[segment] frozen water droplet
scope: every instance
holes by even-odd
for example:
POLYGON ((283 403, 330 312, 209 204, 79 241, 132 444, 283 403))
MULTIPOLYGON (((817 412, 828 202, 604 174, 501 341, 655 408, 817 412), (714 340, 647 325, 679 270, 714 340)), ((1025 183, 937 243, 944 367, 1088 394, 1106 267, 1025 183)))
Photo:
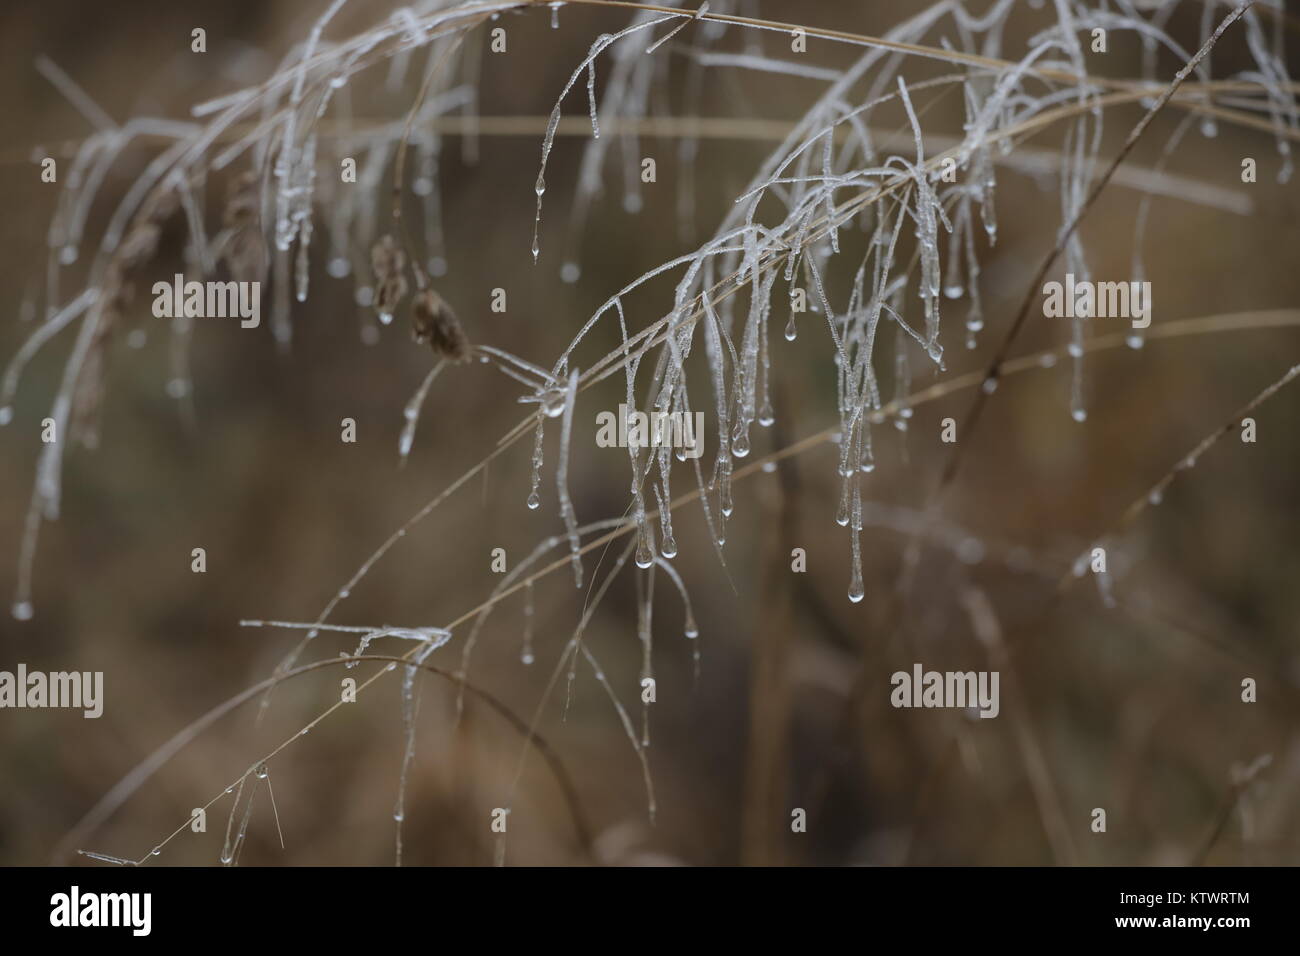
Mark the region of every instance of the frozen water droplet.
POLYGON ((640 212, 643 207, 643 201, 640 195, 633 193, 629 193, 624 196, 623 205, 625 211, 630 214, 635 214, 640 212))
POLYGON ((1074 421, 1081 423, 1085 421, 1087 417, 1087 413, 1085 409, 1081 408, 1075 408, 1071 411, 1071 415, 1074 421))
POLYGON ((689 615, 686 619, 684 627, 684 636, 688 639, 696 639, 699 633, 697 625, 693 617, 689 615))
POLYGON ((393 314, 390 312, 380 312, 378 316, 380 323, 384 325, 390 325, 393 319, 393 314))
POLYGON ((155 856, 159 856, 161 853, 161 847, 156 845, 151 851, 151 855, 155 856))
POLYGON ((59 259, 60 263, 64 265, 69 265, 75 262, 78 257, 78 252, 75 246, 67 245, 60 250, 59 259))
POLYGON ((265 764, 263 763, 258 765, 255 771, 255 776, 260 779, 265 779, 269 776, 269 771, 265 764))
POLYGON ((961 297, 964 292, 964 287, 959 284, 952 284, 945 287, 943 291, 945 296, 950 299, 956 299, 961 297))
POLYGON ((733 437, 732 448, 732 452, 735 457, 740 458, 746 457, 750 451, 750 445, 747 432, 742 430, 739 434, 733 437))
POLYGON ((341 589, 338 593, 338 597, 341 599, 347 599, 350 595, 350 590, 346 589, 341 589))
POLYGON ((1138 334, 1131 334, 1126 339, 1126 343, 1130 349, 1141 349, 1144 344, 1144 339, 1142 335, 1138 334))
POLYGON ((638 543, 634 560, 638 567, 644 569, 651 567, 654 563, 654 553, 648 539, 649 535, 645 533, 638 533, 638 543))
POLYGON ((777 469, 776 462, 772 461, 764 462, 761 469, 764 473, 775 473, 777 469))
POLYGON ((553 418, 559 417, 564 411, 567 399, 564 390, 557 388, 552 388, 543 393, 541 397, 541 408, 546 417, 553 418))
POLYGON ((166 391, 169 397, 176 399, 184 398, 188 393, 188 383, 182 379, 171 379, 166 386, 166 391))
POLYGON ((571 262, 567 262, 562 265, 560 276, 561 275, 562 282, 571 283, 577 282, 581 274, 580 267, 575 263, 571 262))
POLYGON ((528 650, 521 651, 521 662, 525 665, 530 665, 534 663, 535 659, 534 654, 528 650))
POLYGON ((1081 358, 1084 354, 1083 346, 1077 342, 1071 342, 1067 347, 1067 354, 1073 358, 1081 358))
POLYGON ((368 286, 360 286, 356 288, 354 295, 354 300, 359 307, 366 308, 370 307, 373 303, 374 299, 374 291, 372 287, 368 286))
POLYGON ((792 315, 784 331, 784 335, 787 341, 794 341, 797 336, 797 330, 794 318, 792 315))
POLYGON ((13 409, 8 406, 0 407, 0 426, 8 425, 12 421, 13 413, 13 409))
POLYGON ((438 256, 428 259, 428 269, 431 275, 435 277, 440 277, 446 275, 448 268, 446 260, 438 256))
POLYGON ((981 384, 981 391, 985 394, 992 394, 997 390, 998 384, 998 378, 991 376, 986 378, 985 378, 981 384))
POLYGON ((1163 493, 1161 489, 1158 488, 1151 491, 1148 496, 1148 502, 1152 505, 1158 505, 1162 503, 1163 497, 1163 493))
POLYGON ((33 616, 34 610, 30 601, 20 601, 14 603, 12 607, 12 614, 15 619, 20 620, 30 620, 33 616))
POLYGON ((350 273, 350 264, 348 259, 341 256, 330 259, 327 266, 327 271, 330 276, 334 278, 344 278, 350 273))
POLYGON ((540 497, 536 491, 532 491, 529 495, 526 501, 527 507, 531 510, 536 510, 540 505, 540 497))
POLYGON ((1206 138, 1216 138, 1218 130, 1217 124, 1213 118, 1208 117, 1202 120, 1200 127, 1201 134, 1206 138))
POLYGON ((661 543, 660 550, 661 555, 665 558, 670 559, 676 556, 678 551, 675 539, 671 534, 666 534, 661 543))
POLYGON ((332 88, 338 89, 346 85, 347 79, 344 75, 336 75, 329 80, 330 84, 332 88))

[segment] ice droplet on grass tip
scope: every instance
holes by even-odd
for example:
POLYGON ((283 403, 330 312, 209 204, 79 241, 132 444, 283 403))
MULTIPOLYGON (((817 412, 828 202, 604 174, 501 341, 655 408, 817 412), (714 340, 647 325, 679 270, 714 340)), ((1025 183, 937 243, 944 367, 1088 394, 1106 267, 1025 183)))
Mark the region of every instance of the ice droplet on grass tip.
POLYGON ((24 621, 32 619, 34 612, 31 602, 27 601, 17 601, 12 606, 12 614, 15 619, 24 621))

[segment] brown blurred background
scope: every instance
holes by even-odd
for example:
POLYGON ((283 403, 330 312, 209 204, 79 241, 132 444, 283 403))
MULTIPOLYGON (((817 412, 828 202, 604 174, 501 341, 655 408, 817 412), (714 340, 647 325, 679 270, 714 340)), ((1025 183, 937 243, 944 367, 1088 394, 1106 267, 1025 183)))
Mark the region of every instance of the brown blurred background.
MULTIPOLYGON (((1296 863, 1300 846, 1300 657, 1296 629, 1300 392, 1286 389, 1257 413, 1258 443, 1226 437, 1112 548, 1118 608, 1105 608, 1090 581, 1052 598, 1069 560, 1199 441, 1298 359, 1300 334, 1294 328, 1185 337, 1100 353, 1086 363, 1087 423, 1069 419, 1067 364, 1008 378, 991 401, 942 518, 984 546, 926 547, 904 614, 892 599, 906 536, 869 526, 863 535, 867 600, 848 603, 849 538, 833 521, 838 484, 830 445, 738 483, 722 570, 696 504, 677 513, 678 566, 691 592, 701 637, 698 682, 677 596, 662 573, 656 581, 651 762, 659 807, 651 827, 637 761, 604 692, 581 666, 567 721, 561 721, 564 677, 538 728, 571 772, 602 862, 951 864, 1296 863), (998 720, 889 707, 889 674, 919 661, 936 670, 990 668, 962 603, 971 586, 987 593, 1012 652, 998 720), (1270 753, 1273 763, 1237 795, 1231 770, 1270 753), (808 551, 808 574, 789 574, 790 543, 808 551), (1240 703, 1242 677, 1258 681, 1259 703, 1240 703), (808 833, 788 832, 794 807, 808 809, 808 833), (1048 836, 1055 815, 1068 833, 1067 855, 1048 836), (1092 808, 1107 808, 1108 833, 1090 832, 1092 808)), ((364 345, 350 280, 327 276, 321 240, 307 303, 295 304, 293 351, 279 354, 268 332, 199 325, 193 344, 193 419, 166 393, 168 336, 150 318, 143 349, 115 343, 99 449, 68 454, 62 517, 42 530, 31 622, 0 616, 0 669, 104 670, 107 701, 99 721, 68 711, 0 711, 0 862, 45 864, 66 832, 129 769, 205 710, 267 676, 299 633, 238 627, 241 617, 310 620, 388 534, 484 455, 521 416, 520 388, 481 365, 448 369, 434 386, 406 468, 396 457, 403 407, 431 364, 400 320, 364 345), (207 574, 190 573, 191 548, 207 549, 207 574), (341 418, 357 420, 358 443, 339 442, 341 418)), ((563 284, 558 271, 583 139, 560 138, 550 162, 540 266, 528 255, 540 138, 483 137, 476 165, 465 163, 455 136, 444 142, 442 176, 449 272, 437 282, 472 337, 549 367, 584 319, 624 282, 705 240, 772 144, 709 137, 695 166, 697 232, 684 242, 674 216, 675 142, 645 140, 659 167, 642 213, 623 211, 616 149, 581 245, 582 280, 563 284), (508 312, 489 311, 491 288, 508 290, 508 312)), ((43 238, 57 197, 30 156, 86 134, 86 124, 32 67, 42 52, 68 71, 117 122, 141 113, 183 118, 191 104, 260 80, 302 35, 324 3, 53 3, 7 5, 0 30, 5 95, 0 354, 6 361, 30 333, 19 306, 46 269, 43 238), (187 52, 195 25, 209 32, 205 57, 187 52)), ((1300 303, 1298 188, 1273 182, 1278 161, 1271 137, 1222 125, 1212 140, 1190 131, 1168 171, 1251 196, 1250 217, 1156 197, 1144 256, 1155 291, 1155 322, 1300 303), (1240 183, 1241 157, 1259 160, 1259 183, 1240 183)), ((390 864, 402 736, 397 675, 389 676, 270 762, 286 850, 263 801, 254 812, 242 864, 390 864)), ((555 422, 549 430, 542 509, 527 511, 529 439, 513 448, 402 541, 333 616, 336 624, 442 625, 478 604, 496 583, 489 552, 503 546, 512 564, 562 527, 554 501, 555 422)), ((507 800, 521 739, 500 717, 471 701, 457 726, 454 690, 427 677, 407 805, 405 863, 491 863, 490 811, 507 800)), ((255 761, 334 700, 342 670, 328 669, 283 686, 260 728, 249 705, 191 743, 81 845, 137 859, 255 761)), ((963 348, 962 308, 948 309, 945 373, 916 367, 915 387, 981 367, 1004 331, 1060 221, 1055 183, 1000 171, 998 244, 985 256, 982 287, 989 326, 975 352, 963 348)), ((483 113, 543 116, 596 35, 625 25, 629 13, 565 7, 553 32, 545 9, 507 18, 509 54, 483 62, 483 113)), ((583 609, 566 568, 536 586, 536 664, 521 665, 522 600, 503 601, 482 632, 471 678, 528 720, 583 609)), ((30 366, 0 451, 0 584, 11 589, 44 418, 74 333, 65 332, 30 366)), ((793 344, 772 334, 779 428, 753 430, 756 456, 835 424, 835 378, 825 331, 810 314, 793 344)), ((967 412, 968 389, 918 408, 907 435, 882 425, 866 495, 881 507, 921 508, 945 458, 938 421, 967 412)), ((534 755, 512 807, 507 861, 519 864, 583 863, 559 789, 534 755)), ((619 516, 627 506, 626 458, 593 446, 595 411, 618 405, 618 379, 579 405, 570 481, 580 521, 619 516)), ((628 568, 595 615, 586 637, 639 726, 636 586, 628 568)), ((715 70, 700 113, 793 121, 813 102, 818 82, 715 70)), ((1127 275, 1138 193, 1112 186, 1082 228, 1096 276, 1127 275)), ((762 0, 759 15, 879 35, 919 4, 796 4, 762 0)), ((206 834, 181 833, 159 863, 215 864, 229 800, 213 805, 206 834)), ((628 301, 629 323, 640 329, 670 309, 671 284, 628 301)), ((387 5, 356 0, 326 33, 337 38, 389 14, 387 5)), ((138 147, 113 168, 104 195, 119 197, 152 153, 138 147)), ((1065 345, 1065 326, 1035 320, 1016 352, 1065 345)), ((1131 162, 1150 167, 1179 117, 1159 118, 1131 162)), ((1136 75, 1137 47, 1116 38, 1107 73, 1136 75)), ((926 114, 927 131, 960 133, 956 100, 926 114)), ((853 51, 810 39, 809 55, 825 66, 847 66, 853 51)), ((1108 157, 1140 114, 1131 107, 1108 116, 1108 157)), ((1216 73, 1245 65, 1238 35, 1215 58, 1216 73)), ((467 627, 429 662, 454 669, 467 627)), ((378 118, 402 117, 413 93, 409 83, 378 118)), ((324 635, 312 656, 331 656, 355 641, 324 635)), ((1195 33, 1200 7, 1191 3, 1171 23, 1195 33)), ((1009 32, 1007 55, 1018 56, 1029 26, 1009 32)), ((585 114, 581 88, 565 101, 567 115, 585 114)), ((1057 148, 1059 128, 1030 145, 1057 148)))

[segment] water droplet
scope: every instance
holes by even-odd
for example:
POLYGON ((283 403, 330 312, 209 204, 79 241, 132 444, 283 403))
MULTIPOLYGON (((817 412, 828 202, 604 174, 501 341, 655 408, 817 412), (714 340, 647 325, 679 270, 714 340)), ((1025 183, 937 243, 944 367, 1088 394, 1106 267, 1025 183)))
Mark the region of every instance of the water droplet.
POLYGON ((526 501, 527 507, 531 510, 536 510, 540 505, 540 498, 537 492, 534 490, 529 495, 526 501))
POLYGON ((1076 408, 1071 411, 1071 415, 1074 421, 1081 423, 1085 421, 1087 417, 1087 413, 1085 409, 1081 408, 1076 408))
POLYGON ((571 262, 567 262, 562 265, 560 276, 562 280, 567 283, 573 283, 577 282, 581 274, 581 268, 575 263, 571 262))
POLYGON ((350 595, 350 591, 345 588, 338 591, 338 597, 341 599, 347 599, 350 595))
POLYGON ((699 633, 698 628, 693 616, 687 616, 684 626, 684 636, 688 639, 696 639, 699 633))
POLYGON ((8 425, 12 421, 13 415, 13 409, 8 406, 0 407, 0 426, 8 425))
POLYGON ((1141 349, 1144 345, 1144 339, 1142 335, 1138 334, 1131 334, 1126 339, 1127 346, 1131 349, 1141 349))
POLYGON ((981 391, 985 394, 991 395, 997 390, 998 384, 998 380, 995 376, 986 377, 981 384, 981 391))
POLYGON ((1161 505, 1163 498, 1163 492, 1159 487, 1151 491, 1148 496, 1148 502, 1152 505, 1161 505))
POLYGON ((521 654, 521 662, 525 665, 530 665, 534 663, 535 659, 534 654, 528 650, 524 650, 521 654))
POLYGON ((265 763, 263 763, 258 765, 254 772, 256 777, 260 779, 265 779, 269 776, 269 771, 265 763))
POLYGON ((331 277, 339 279, 346 277, 350 271, 350 262, 346 257, 338 256, 331 259, 327 266, 327 272, 331 277))
POLYGON ((964 292, 964 287, 960 284, 952 284, 944 287, 944 295, 950 299, 956 299, 961 297, 964 292))
POLYGON ((661 555, 665 558, 670 559, 676 556, 678 551, 674 536, 670 533, 665 535, 661 543, 660 550, 661 555))
POLYGON ((738 458, 746 457, 750 451, 749 437, 746 431, 742 430, 738 434, 733 437, 731 449, 734 456, 738 458))
POLYGON ((784 335, 787 341, 794 341, 797 336, 797 330, 795 321, 792 315, 784 331, 784 335))
POLYGON ((15 619, 25 621, 33 618, 34 610, 30 601, 20 601, 14 603, 12 607, 12 614, 15 619))
POLYGON ((378 317, 381 324, 386 325, 391 324, 394 315, 390 312, 379 312, 378 317))
POLYGON ((1075 342, 1071 342, 1067 347, 1067 354, 1073 358, 1081 358, 1084 354, 1084 350, 1082 344, 1075 342))
POLYGON ((761 469, 764 473, 775 473, 777 469, 776 462, 772 461, 764 462, 761 469))
POLYGON ((60 263, 64 265, 70 265, 76 261, 78 257, 78 252, 75 246, 67 245, 60 250, 59 257, 60 263))
POLYGON ((856 581, 851 584, 847 593, 850 601, 855 604, 860 602, 864 599, 865 593, 864 587, 860 581, 856 581))
POLYGON ((1206 138, 1216 138, 1218 130, 1217 124, 1213 118, 1208 117, 1202 120, 1200 127, 1201 134, 1206 138))

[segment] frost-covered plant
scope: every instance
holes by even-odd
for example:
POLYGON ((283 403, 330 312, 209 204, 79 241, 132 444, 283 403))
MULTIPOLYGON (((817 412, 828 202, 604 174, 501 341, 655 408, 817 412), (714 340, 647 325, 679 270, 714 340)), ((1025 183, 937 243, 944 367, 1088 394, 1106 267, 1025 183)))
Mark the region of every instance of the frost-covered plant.
MULTIPOLYGON (((1078 225, 1098 191, 1114 180, 1149 194, 1171 189, 1163 169, 1192 121, 1210 136, 1219 124, 1236 124, 1274 137, 1283 182, 1292 172, 1291 143, 1300 137, 1297 87, 1286 71, 1281 3, 1218 4, 1196 0, 1055 0, 1051 5, 939 0, 878 37, 758 20, 740 0, 714 0, 695 9, 633 4, 626 27, 595 39, 562 88, 542 132, 534 234, 520 256, 575 283, 582 276, 576 241, 601 193, 612 144, 621 152, 624 207, 641 206, 637 136, 676 120, 660 90, 672 55, 686 62, 681 112, 692 117, 710 70, 754 71, 816 80, 821 90, 760 164, 730 210, 701 243, 612 291, 551 364, 470 340, 433 286, 446 269, 440 207, 441 123, 457 117, 472 141, 478 128, 476 74, 487 31, 505 14, 557 17, 563 3, 424 1, 402 7, 359 34, 333 38, 332 22, 347 0, 334 0, 266 80, 193 107, 189 121, 136 119, 117 127, 52 63, 44 69, 98 128, 78 149, 50 229, 44 319, 9 367, 0 401, 3 421, 24 363, 63 327, 79 329, 51 415, 59 431, 93 446, 108 343, 131 319, 126 304, 169 219, 185 220, 185 267, 195 275, 271 282, 271 329, 282 348, 293 339, 292 301, 308 301, 311 256, 323 256, 330 276, 354 278, 356 302, 383 325, 404 313, 438 359, 406 408, 399 455, 409 454, 423 403, 447 363, 476 359, 518 384, 527 413, 479 463, 390 536, 311 622, 260 693, 304 670, 299 662, 352 590, 404 535, 504 450, 532 436, 532 473, 520 505, 544 506, 546 423, 557 418, 553 500, 565 533, 543 540, 476 609, 441 628, 366 628, 349 666, 379 637, 415 640, 403 667, 405 749, 397 808, 399 861, 406 773, 414 754, 417 673, 432 652, 468 624, 456 677, 464 683, 484 620, 502 597, 526 594, 524 660, 531 662, 532 593, 536 580, 565 565, 591 596, 551 675, 548 691, 585 661, 607 692, 641 759, 652 813, 654 801, 640 734, 582 634, 610 583, 632 559, 643 600, 638 636, 651 672, 650 604, 660 571, 685 602, 685 637, 698 637, 686 583, 675 568, 674 512, 697 500, 720 561, 735 512, 733 483, 745 472, 755 433, 782 414, 770 387, 774 337, 818 336, 833 374, 838 418, 821 437, 838 444, 839 524, 849 529, 850 601, 864 598, 861 532, 880 517, 863 497, 862 478, 876 467, 873 428, 907 428, 916 366, 944 369, 944 352, 1004 331, 988 324, 980 293, 981 261, 998 237, 998 167, 1053 173, 1060 180, 1058 251, 1067 271, 1086 281, 1093 273, 1078 225), (671 415, 706 411, 717 442, 704 462, 666 448, 630 448, 626 515, 584 522, 569 492, 574 410, 583 390, 618 377, 628 406, 671 415), (548 162, 568 104, 584 87, 590 135, 579 173, 567 239, 551 237, 545 218, 548 162), (142 136, 162 142, 95 242, 86 232, 90 207, 127 146, 142 136), (361 128, 352 107, 383 67, 391 90, 416 70, 419 91, 404 117, 361 128), (1092 72, 1086 49, 1095 32, 1137 34, 1144 54, 1141 76, 1115 79, 1092 72), (1119 167, 1119 161, 1162 108, 1183 113, 1155 171, 1119 167), (1232 76, 1213 76, 1213 41, 1239 20, 1253 66, 1232 76), (1113 162, 1102 149, 1105 120, 1135 103, 1143 118, 1113 162), (943 97, 960 98, 964 119, 960 135, 924 128, 927 109, 943 97), (856 59, 840 70, 801 56, 809 40, 848 46, 856 59), (626 537, 623 549, 595 583, 584 555, 626 537), (1022 14, 1042 24, 1020 51, 1008 50, 1007 25, 1022 14), (1176 37, 1167 28, 1176 8, 1200 8, 1199 35, 1176 37), (223 181, 226 200, 218 229, 204 221, 205 195, 223 181), (661 317, 640 329, 630 326, 626 305, 635 300, 661 317), (1062 131, 1059 150, 1033 148, 1026 141, 1049 130, 1062 131), (1186 65, 1173 81, 1159 69, 1161 50, 1186 65), (68 295, 64 272, 84 262, 82 289, 68 295), (670 302, 650 295, 666 275, 677 280, 670 302), (337 169, 354 159, 359 181, 341 184, 337 169)), ((64 441, 43 449, 24 536, 14 615, 30 618, 32 564, 40 524, 59 513, 64 441)), ((1084 420, 1085 324, 1077 318, 1070 329, 1071 415, 1084 420)), ((189 396, 188 318, 174 318, 172 395, 189 396)), ((690 177, 676 195, 681 236, 698 235, 690 177)), ((1234 201, 1210 185, 1181 182, 1181 198, 1213 206, 1234 201)), ((678 154, 689 172, 704 126, 681 123, 678 154)), ((987 396, 1005 371, 1015 322, 982 382, 987 396)), ((1145 201, 1135 222, 1133 278, 1142 277, 1145 201)), ((118 789, 89 818, 95 823, 126 798, 118 789)), ((134 787, 161 762, 154 759, 129 779, 134 787)), ((238 833, 222 858, 237 858, 238 833)))

